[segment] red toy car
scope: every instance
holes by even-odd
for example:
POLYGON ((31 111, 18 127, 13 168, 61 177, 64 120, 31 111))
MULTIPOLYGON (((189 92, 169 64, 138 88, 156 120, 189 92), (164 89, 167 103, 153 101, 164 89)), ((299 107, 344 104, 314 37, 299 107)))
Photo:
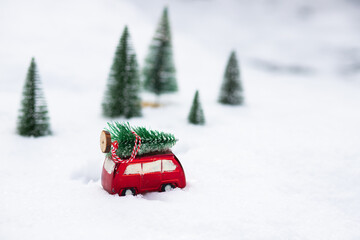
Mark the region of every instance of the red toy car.
POLYGON ((118 194, 122 196, 129 195, 134 195, 151 191, 167 191, 175 187, 184 188, 186 185, 185 173, 177 157, 170 151, 162 153, 156 153, 148 154, 136 157, 134 160, 128 163, 115 163, 110 156, 105 159, 102 172, 102 185, 105 190, 111 194, 118 194))

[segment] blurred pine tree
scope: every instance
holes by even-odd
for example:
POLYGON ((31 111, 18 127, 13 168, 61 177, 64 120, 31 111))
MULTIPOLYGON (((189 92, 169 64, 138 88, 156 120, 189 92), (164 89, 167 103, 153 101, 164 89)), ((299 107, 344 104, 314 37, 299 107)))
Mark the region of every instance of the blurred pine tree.
POLYGON ((143 70, 144 80, 144 89, 159 95, 165 93, 176 92, 178 89, 175 73, 175 69, 173 59, 171 37, 170 27, 168 17, 168 9, 164 7, 163 13, 157 28, 155 35, 152 40, 149 51, 148 55, 145 61, 145 65, 143 70))
POLYGON ((141 100, 139 96, 140 84, 138 66, 136 59, 136 55, 131 44, 129 32, 127 26, 126 26, 123 32, 119 43, 117 47, 115 55, 108 80, 107 88, 102 105, 103 111, 103 115, 107 117, 115 117, 124 116, 127 118, 141 116, 141 100))
POLYGON ((50 135, 51 133, 49 121, 48 112, 45 99, 42 91, 41 84, 38 74, 37 70, 37 66, 33 57, 31 63, 28 70, 26 79, 23 91, 23 99, 21 103, 22 105, 18 119, 17 128, 18 133, 23 136, 32 136, 37 137, 41 136, 50 135))
POLYGON ((235 51, 232 51, 229 59, 227 64, 221 89, 219 99, 218 101, 223 104, 236 105, 242 105, 244 100, 243 97, 243 90, 242 85, 240 79, 240 73, 236 56, 235 51))
POLYGON ((193 103, 188 117, 188 121, 193 124, 200 125, 204 125, 205 123, 205 119, 201 104, 199 98, 199 91, 196 91, 193 101, 193 103))

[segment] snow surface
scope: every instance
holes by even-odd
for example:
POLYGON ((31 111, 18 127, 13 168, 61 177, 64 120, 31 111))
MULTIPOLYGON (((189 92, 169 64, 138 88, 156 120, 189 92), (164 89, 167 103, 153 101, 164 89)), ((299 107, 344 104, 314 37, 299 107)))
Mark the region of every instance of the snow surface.
MULTIPOLYGON (((0 0, 0 145, 0 239, 260 239, 360 239, 360 81, 360 4, 357 0, 251 1, 127 1, 106 0, 52 1, 38 0, 24 1, 0 0), (141 66, 164 4, 168 4, 173 37, 175 61, 178 72, 179 94, 161 97, 166 106, 157 109, 147 108, 143 110, 144 117, 130 120, 131 125, 140 125, 174 133, 179 140, 173 150, 184 166, 188 184, 186 188, 164 193, 152 193, 136 196, 119 197, 110 195, 102 189, 99 179, 104 157, 99 148, 99 134, 109 119, 102 118, 100 105, 114 52, 124 25, 128 25, 141 66), (36 58, 50 114, 53 136, 33 139, 21 137, 15 134, 16 121, 26 72, 32 56, 36 58), (232 48, 236 50, 240 61, 246 104, 242 107, 229 107, 220 105, 216 102, 226 62, 232 48), (195 89, 199 89, 206 119, 206 126, 193 126, 186 122, 195 89)), ((144 94, 142 99, 151 100, 152 95, 144 94)))

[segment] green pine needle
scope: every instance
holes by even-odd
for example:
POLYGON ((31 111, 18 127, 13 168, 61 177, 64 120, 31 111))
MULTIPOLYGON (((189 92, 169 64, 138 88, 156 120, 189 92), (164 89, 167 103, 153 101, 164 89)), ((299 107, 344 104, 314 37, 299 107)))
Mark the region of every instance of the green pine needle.
POLYGON ((129 123, 124 123, 114 122, 112 123, 107 123, 109 128, 105 129, 110 132, 112 141, 116 141, 119 143, 119 147, 116 153, 120 157, 124 158, 130 156, 133 150, 135 142, 135 135, 131 132, 134 131, 141 139, 141 146, 138 155, 140 155, 151 152, 158 151, 162 152, 167 150, 176 144, 177 139, 175 138, 173 134, 161 132, 153 130, 149 130, 144 127, 131 127, 129 123))

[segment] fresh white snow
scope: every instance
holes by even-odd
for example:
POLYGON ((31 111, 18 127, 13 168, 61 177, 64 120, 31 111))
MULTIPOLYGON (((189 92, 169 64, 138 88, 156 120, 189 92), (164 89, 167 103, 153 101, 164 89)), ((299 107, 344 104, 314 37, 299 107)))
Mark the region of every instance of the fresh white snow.
MULTIPOLYGON (((356 1, 325 0, 285 1, 141 1, 91 0, 86 1, 2 0, 0 4, 0 138, 0 239, 265 239, 340 239, 360 239, 360 68, 360 4, 356 1), (187 188, 167 192, 121 197, 110 195, 101 188, 100 177, 104 157, 99 148, 99 134, 110 119, 102 118, 100 106, 115 49, 124 25, 128 26, 141 67, 163 7, 168 4, 180 93, 161 97, 164 107, 143 109, 143 118, 131 119, 129 123, 173 133, 179 140, 173 150, 183 165, 187 179, 187 188), (27 138, 18 136, 15 131, 24 80, 32 55, 36 59, 50 114, 53 137, 27 138), (239 59, 246 104, 241 107, 230 107, 216 103, 227 59, 232 49, 236 50, 239 59), (206 126, 193 126, 186 122, 196 88, 201 91, 201 101, 206 120, 206 126)), ((141 96, 148 101, 154 98, 150 93, 141 96)))

